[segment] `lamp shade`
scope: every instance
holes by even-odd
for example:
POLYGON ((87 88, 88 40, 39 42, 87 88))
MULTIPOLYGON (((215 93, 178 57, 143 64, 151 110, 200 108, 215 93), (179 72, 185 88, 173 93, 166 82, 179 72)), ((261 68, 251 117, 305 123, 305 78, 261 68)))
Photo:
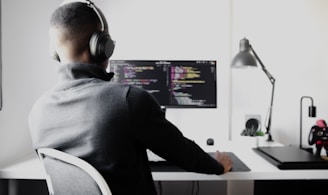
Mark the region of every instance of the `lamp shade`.
POLYGON ((249 43, 248 39, 245 38, 240 41, 240 50, 238 54, 233 58, 231 66, 233 68, 239 68, 256 67, 257 65, 257 60, 256 58, 251 51, 251 47, 249 43))

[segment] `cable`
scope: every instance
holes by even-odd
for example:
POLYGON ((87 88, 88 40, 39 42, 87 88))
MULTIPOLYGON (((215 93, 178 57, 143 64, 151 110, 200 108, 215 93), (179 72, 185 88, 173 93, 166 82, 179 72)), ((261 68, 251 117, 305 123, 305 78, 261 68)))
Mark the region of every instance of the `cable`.
POLYGON ((197 186, 196 190, 196 194, 194 195, 198 195, 199 193, 199 187, 200 189, 199 185, 199 181, 196 181, 197 186))
POLYGON ((199 193, 199 181, 192 181, 192 188, 191 195, 195 195, 193 194, 198 195, 199 193))
POLYGON ((162 195, 162 182, 160 181, 158 181, 158 194, 161 195, 162 195))

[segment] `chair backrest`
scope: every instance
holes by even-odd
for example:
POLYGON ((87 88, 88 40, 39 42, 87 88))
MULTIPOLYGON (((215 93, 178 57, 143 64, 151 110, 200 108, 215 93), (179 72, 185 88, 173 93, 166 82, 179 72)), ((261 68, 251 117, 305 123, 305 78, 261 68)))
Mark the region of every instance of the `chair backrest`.
POLYGON ((66 194, 75 195, 112 195, 108 185, 100 173, 91 165, 82 159, 58 150, 50 148, 41 148, 37 150, 39 158, 44 166, 47 177, 46 178, 47 185, 50 195, 68 195, 66 194))

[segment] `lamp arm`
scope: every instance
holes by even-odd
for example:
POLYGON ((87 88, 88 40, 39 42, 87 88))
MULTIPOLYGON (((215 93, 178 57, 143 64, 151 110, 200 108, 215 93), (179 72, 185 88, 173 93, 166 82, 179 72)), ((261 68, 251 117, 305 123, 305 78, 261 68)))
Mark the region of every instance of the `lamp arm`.
POLYGON ((275 83, 273 79, 272 85, 272 89, 271 98, 270 105, 269 109, 268 118, 266 129, 266 133, 268 134, 268 140, 266 141, 274 141, 272 140, 271 131, 271 127, 272 115, 273 101, 274 97, 275 83))
POLYGON ((258 56, 255 51, 250 44, 249 47, 256 58, 258 60, 261 67, 264 73, 265 73, 272 85, 272 89, 270 105, 267 118, 266 132, 268 135, 268 140, 266 141, 273 141, 271 134, 271 130, 272 114, 273 103, 274 97, 275 83, 275 79, 268 71, 265 67, 261 60, 258 56))
POLYGON ((263 71, 266 75, 272 84, 276 83, 275 82, 275 79, 268 71, 264 65, 261 60, 258 56, 255 51, 251 45, 249 45, 249 47, 256 58, 258 60, 261 67, 263 71))

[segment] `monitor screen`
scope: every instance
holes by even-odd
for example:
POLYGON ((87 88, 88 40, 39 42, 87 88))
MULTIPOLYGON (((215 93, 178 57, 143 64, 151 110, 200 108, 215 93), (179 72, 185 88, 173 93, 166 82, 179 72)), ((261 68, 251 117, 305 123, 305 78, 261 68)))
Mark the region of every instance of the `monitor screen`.
POLYGON ((217 108, 217 89, 216 66, 216 61, 212 60, 206 61, 188 61, 146 60, 110 60, 110 71, 114 73, 113 81, 130 85, 133 85, 145 89, 155 97, 162 106, 170 108, 217 108))

